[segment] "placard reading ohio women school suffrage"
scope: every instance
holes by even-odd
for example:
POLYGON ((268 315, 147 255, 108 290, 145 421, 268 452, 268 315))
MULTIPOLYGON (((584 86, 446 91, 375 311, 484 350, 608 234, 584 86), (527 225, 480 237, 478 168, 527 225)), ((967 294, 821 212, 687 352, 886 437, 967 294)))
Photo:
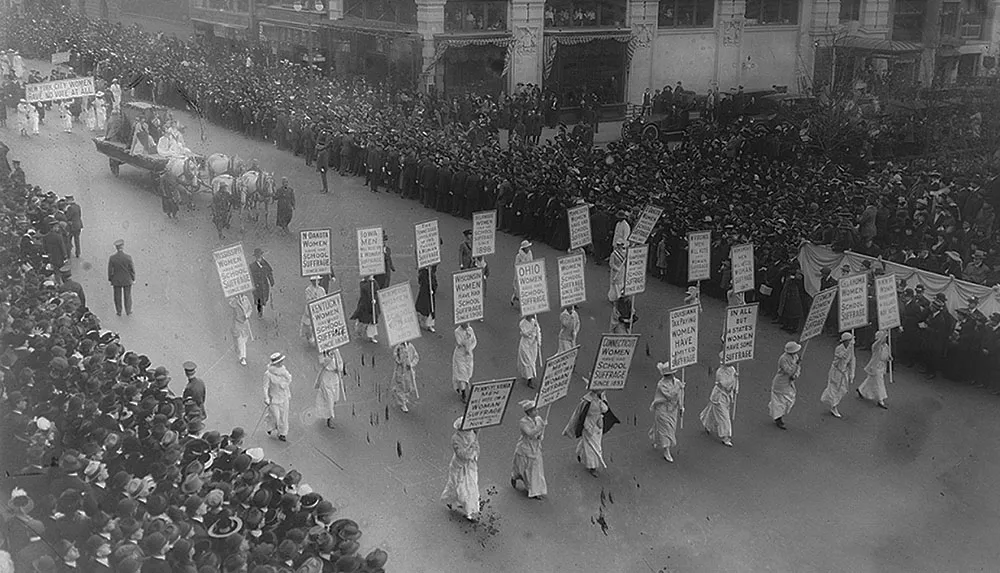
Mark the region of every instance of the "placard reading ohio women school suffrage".
POLYGON ((253 290, 253 285, 247 262, 243 251, 242 244, 238 244, 213 251, 213 259, 215 263, 223 292, 226 298, 253 290))
POLYGON ((341 292, 338 291, 308 303, 308 307, 318 351, 322 353, 346 345, 349 341, 348 327, 344 312, 341 292))
POLYGON ((364 277, 368 277, 383 274, 385 271, 385 263, 383 251, 383 239, 381 226, 368 228, 357 229, 357 242, 359 269, 359 276, 364 277))
POLYGON ((757 321, 758 305, 754 304, 737 306, 727 308, 726 327, 724 345, 724 363, 729 364, 754 359, 756 325, 757 321))
POLYGON ((515 378, 504 379, 475 383, 471 384, 469 399, 467 403, 462 426, 462 430, 471 430, 500 425, 502 421, 507 408, 514 384, 515 378))
POLYGON ((299 247, 300 257, 301 276, 305 277, 332 274, 332 256, 331 229, 313 229, 311 230, 301 230, 299 247))
POLYGON ((547 280, 545 262, 543 258, 518 264, 515 269, 517 278, 522 317, 546 312, 550 310, 547 288, 547 280))
POLYGON ((589 386, 589 390, 623 390, 627 381, 628 374, 639 336, 638 334, 603 334, 593 369, 589 386))

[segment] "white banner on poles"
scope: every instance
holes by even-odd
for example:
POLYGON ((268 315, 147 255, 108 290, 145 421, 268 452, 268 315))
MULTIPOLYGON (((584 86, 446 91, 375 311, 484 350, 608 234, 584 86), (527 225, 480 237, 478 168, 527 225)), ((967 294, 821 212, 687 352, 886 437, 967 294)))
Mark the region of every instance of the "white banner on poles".
POLYGON ((94 77, 79 78, 67 79, 36 83, 29 83, 24 86, 26 101, 30 103, 48 101, 53 101, 92 96, 96 94, 94 77))
POLYGON ((898 300, 898 295, 896 289, 896 279, 895 275, 888 275, 875 278, 875 285, 878 320, 878 326, 879 330, 887 330, 901 326, 901 321, 898 300))
POLYGON ((473 235, 472 256, 476 257, 490 255, 495 253, 497 214, 497 210, 490 210, 473 213, 473 235))
POLYGON ((818 293, 814 298, 804 325, 800 340, 803 343, 821 334, 838 291, 837 287, 832 287, 818 293))
POLYGON ((213 259, 217 270, 224 296, 228 298, 243 293, 253 291, 254 287, 243 249, 242 244, 236 244, 231 246, 213 251, 213 259))
POLYGON ((357 229, 357 242, 359 269, 360 277, 366 277, 384 274, 385 268, 383 233, 381 226, 368 228, 357 229))
POLYGON ((300 239, 299 246, 301 276, 332 275, 332 233, 330 229, 310 229, 299 231, 300 239))
POLYGON ((698 363, 699 306, 695 304, 671 310, 669 314, 670 328, 670 334, 669 353, 671 366, 678 369, 698 363))
POLYGON ((349 331, 343 305, 341 292, 338 291, 308 303, 308 307, 318 351, 321 353, 349 344, 349 331))
POLYGON ((522 317, 547 312, 550 308, 547 286, 546 268, 544 259, 537 259, 516 265, 515 270, 518 283, 519 297, 522 317))
POLYGON ((414 224, 415 240, 415 249, 418 269, 440 264, 441 259, 439 229, 437 220, 433 220, 422 223, 414 224))
POLYGON ((728 364, 754 359, 756 327, 757 323, 758 305, 754 304, 727 307, 723 363, 728 364))
POLYGON ((585 205, 580 205, 567 209, 567 215, 569 228, 570 242, 570 248, 574 250, 583 247, 592 243, 591 225, 590 218, 589 206, 585 205))
POLYGON ((743 244, 732 247, 730 255, 731 259, 731 268, 733 289, 735 293, 751 291, 755 290, 755 277, 754 248, 752 244, 743 244))
POLYGON ((634 244, 641 244, 647 241, 663 211, 663 208, 649 205, 644 210, 636 223, 628 240, 634 244))
POLYGON ((420 328, 409 283, 398 284, 378 291, 378 296, 389 345, 393 347, 401 343, 420 338, 420 328))
POLYGON ((568 350, 550 357, 546 360, 542 379, 536 401, 536 407, 540 408, 560 400, 568 394, 571 379, 580 348, 578 345, 568 350))
POLYGON ((561 308, 585 302, 586 296, 584 265, 584 254, 577 254, 557 258, 560 304, 561 308))
POLYGON ((704 231, 700 232, 688 232, 688 282, 695 282, 703 280, 709 280, 711 275, 711 231, 704 231))
POLYGON ((843 278, 838 281, 839 295, 839 330, 843 332, 869 325, 868 304, 868 276, 866 272, 856 275, 843 278))
POLYGON ((593 390, 623 390, 626 384, 631 363, 640 335, 636 334, 603 334, 594 364, 588 389, 593 390))
POLYGON ((482 269, 477 268, 453 273, 453 296, 454 324, 457 325, 478 320, 484 318, 484 299, 482 269))
POLYGON ((501 425, 507 408, 516 378, 505 379, 471 383, 468 401, 466 407, 461 429, 466 431, 501 425))

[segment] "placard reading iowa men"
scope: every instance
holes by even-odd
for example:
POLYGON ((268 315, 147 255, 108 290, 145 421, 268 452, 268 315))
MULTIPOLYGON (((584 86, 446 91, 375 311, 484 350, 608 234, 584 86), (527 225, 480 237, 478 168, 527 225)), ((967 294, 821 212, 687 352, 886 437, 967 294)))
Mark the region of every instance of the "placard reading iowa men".
POLYGON ((393 347, 400 343, 420 338, 421 334, 409 283, 403 283, 377 291, 384 324, 386 329, 389 346, 393 347))
POLYGON ((650 205, 645 208, 628 239, 632 244, 641 244, 646 242, 662 213, 662 208, 650 205))
POLYGON ((861 274, 839 279, 839 328, 841 332, 869 325, 868 306, 868 276, 865 272, 861 274))
POLYGON ((576 346, 570 349, 546 359, 541 385, 536 400, 536 407, 541 408, 557 401, 568 394, 571 379, 580 347, 576 346))
POLYGON ((517 276, 521 313, 522 317, 546 312, 550 310, 547 286, 546 268, 544 259, 538 259, 516 265, 515 271, 517 276))
POLYGON ((630 296, 644 292, 646 287, 646 272, 648 261, 648 245, 643 244, 627 248, 627 253, 623 295, 630 296))
POLYGON ((732 283, 734 292, 737 293, 745 292, 754 290, 755 279, 754 278, 754 248, 752 244, 745 244, 732 247, 730 254, 731 260, 732 283))
POLYGON ((383 236, 381 227, 372 227, 370 228, 357 229, 357 242, 359 269, 359 276, 364 277, 369 277, 385 273, 385 262, 383 250, 383 236))
POLYGON ((695 304, 671 310, 669 314, 670 330, 669 358, 671 366, 679 368, 698 363, 698 354, 699 306, 695 304))
POLYGON ((560 307, 564 308, 571 305, 580 304, 586 301, 586 292, 583 254, 577 254, 557 258, 560 303, 560 307))
POLYGON ((457 325, 482 319, 484 315, 484 298, 482 274, 482 269, 477 268, 453 273, 453 290, 454 324, 457 325))
POLYGON ((349 341, 349 331, 343 307, 342 296, 340 290, 308 303, 308 307, 318 351, 322 353, 346 345, 349 341))
POLYGON ((567 210, 570 238, 570 248, 573 249, 581 248, 592 243, 591 224, 590 219, 589 206, 585 205, 578 205, 567 210))
POLYGON ((461 429, 466 431, 501 425, 507 408, 514 384, 515 378, 504 379, 473 383, 470 389, 469 399, 467 404, 461 429))
POLYGON ((747 305, 727 307, 726 327, 724 343, 724 354, 723 363, 728 364, 733 364, 741 361, 752 360, 754 356, 756 327, 758 310, 758 305, 756 303, 747 305))
POLYGON ((694 232, 688 233, 688 282, 694 282, 710 279, 711 271, 711 231, 705 231, 701 232, 694 232))
POLYGON ((495 253, 495 247, 497 214, 496 210, 484 211, 473 213, 473 235, 472 256, 476 257, 489 255, 495 253))
POLYGON ((804 342, 821 334, 835 298, 838 290, 836 287, 832 287, 818 293, 814 298, 805 322, 802 333, 800 337, 800 342, 804 342))
POLYGON ((330 229, 300 230, 300 242, 299 246, 300 258, 301 276, 305 277, 332 274, 332 234, 330 229))
POLYGON ((441 263, 439 229, 437 220, 433 220, 422 223, 415 224, 415 242, 417 265, 418 269, 441 263))
POLYGON ((879 330, 886 330, 901 326, 901 322, 898 301, 898 295, 896 291, 896 279, 895 275, 875 277, 875 285, 878 321, 878 326, 879 330))
POLYGON ((243 293, 252 291, 254 287, 247 262, 241 244, 237 244, 214 251, 213 256, 224 295, 227 298, 243 293))
POLYGON ((603 334, 594 364, 588 389, 593 390, 621 390, 625 387, 633 355, 640 335, 636 334, 603 334))

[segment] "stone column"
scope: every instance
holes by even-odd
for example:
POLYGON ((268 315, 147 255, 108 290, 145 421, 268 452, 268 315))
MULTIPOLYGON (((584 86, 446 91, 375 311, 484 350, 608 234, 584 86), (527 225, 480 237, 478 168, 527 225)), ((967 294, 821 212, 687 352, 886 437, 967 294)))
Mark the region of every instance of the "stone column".
MULTIPOLYGON (((445 0, 417 0, 417 28, 422 40, 422 49, 421 74, 428 67, 433 60, 435 53, 435 34, 443 34, 445 18, 444 14, 445 0)), ((429 73, 420 77, 421 89, 428 90, 432 87, 439 91, 443 88, 435 79, 440 76, 432 69, 429 73)))
POLYGON ((512 92, 517 83, 541 86, 543 82, 544 46, 543 38, 544 18, 544 0, 513 0, 510 13, 509 24, 514 40, 514 53, 510 71, 512 92))
POLYGON ((630 70, 625 101, 632 104, 641 104, 645 90, 651 86, 655 39, 657 34, 658 0, 629 0, 628 9, 628 21, 635 37, 634 50, 630 64, 630 70))
POLYGON ((745 0, 721 0, 718 7, 719 15, 718 19, 719 31, 717 38, 716 78, 720 93, 725 93, 731 88, 736 88, 741 84, 743 69, 742 47, 745 11, 745 0))

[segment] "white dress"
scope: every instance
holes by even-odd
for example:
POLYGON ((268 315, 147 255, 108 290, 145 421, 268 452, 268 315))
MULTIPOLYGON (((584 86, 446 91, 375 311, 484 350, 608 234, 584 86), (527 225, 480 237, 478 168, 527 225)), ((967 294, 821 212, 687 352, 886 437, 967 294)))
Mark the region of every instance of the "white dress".
POLYGON ((620 248, 616 248, 612 253, 609 259, 609 289, 607 295, 608 301, 614 301, 620 298, 624 286, 627 250, 620 248))
POLYGON ((872 356, 869 362, 865 367, 865 371, 867 375, 865 379, 857 390, 867 399, 879 402, 883 401, 887 398, 887 394, 885 386, 885 376, 887 369, 887 365, 891 357, 887 342, 884 340, 873 345, 872 352, 872 356))
POLYGON ((731 365, 723 365, 716 369, 715 378, 715 383, 709 398, 709 402, 698 416, 704 428, 710 432, 714 432, 721 438, 732 438, 731 408, 734 401, 738 385, 738 379, 735 367, 731 365))
POLYGON ((796 398, 796 390, 794 382, 801 372, 801 367, 793 355, 785 353, 779 358, 778 370, 772 381, 771 397, 768 407, 772 419, 777 419, 789 413, 794 405, 796 398))
POLYGON ((648 437, 652 440, 654 447, 659 449, 675 447, 677 443, 676 434, 680 411, 684 403, 684 383, 675 377, 660 377, 654 396, 649 408, 654 417, 653 424, 648 433, 648 437))
POLYGON ((579 461, 588 469, 597 469, 601 467, 607 467, 602 454, 603 448, 602 444, 603 438, 603 416, 609 409, 607 402, 589 393, 583 398, 590 403, 583 426, 583 431, 577 443, 576 454, 579 461))
POLYGON ((856 371, 856 359, 853 342, 847 347, 839 343, 835 349, 834 359, 828 373, 828 383, 820 398, 822 402, 834 408, 838 405, 854 382, 856 371))
POLYGON ((537 375, 537 369, 541 343, 541 334, 540 327, 537 322, 523 317, 519 323, 520 337, 517 360, 518 366, 518 372, 521 377, 527 379, 534 379, 537 375))
POLYGON ((415 379, 415 368, 419 361, 419 356, 415 347, 409 343, 401 343, 394 348, 394 356, 395 364, 391 382, 391 386, 398 406, 406 406, 415 399, 419 399, 419 393, 415 379))
POLYGON ((40 117, 37 108, 33 105, 29 104, 28 111, 28 121, 30 128, 30 133, 34 135, 38 135, 39 133, 40 117))
POLYGON ((448 470, 448 478, 440 499, 448 505, 462 510, 463 514, 470 518, 478 514, 480 509, 480 494, 478 484, 478 461, 480 450, 477 434, 473 431, 467 431, 457 430, 452 437, 453 456, 450 462, 448 470))
POLYGON ((452 361, 452 368, 453 388, 457 391, 466 390, 473 374, 474 368, 474 351, 478 343, 473 327, 464 328, 460 326, 454 330, 456 346, 453 352, 452 361))
POLYGON ((547 495, 547 485, 544 475, 544 469, 543 456, 541 447, 546 423, 541 416, 529 417, 524 415, 519 422, 520 437, 516 445, 512 465, 511 482, 519 480, 524 483, 529 497, 535 497, 547 495))
POLYGON ((560 314, 560 331, 558 335, 558 344, 557 353, 561 353, 567 351, 576 346, 577 337, 581 326, 580 320, 577 311, 569 309, 564 309, 560 314))
POLYGON ((336 403, 345 399, 342 376, 344 365, 339 349, 335 349, 328 354, 321 354, 319 358, 322 367, 319 373, 315 385, 316 393, 316 408, 319 416, 323 418, 335 418, 335 412, 334 407, 336 403))

